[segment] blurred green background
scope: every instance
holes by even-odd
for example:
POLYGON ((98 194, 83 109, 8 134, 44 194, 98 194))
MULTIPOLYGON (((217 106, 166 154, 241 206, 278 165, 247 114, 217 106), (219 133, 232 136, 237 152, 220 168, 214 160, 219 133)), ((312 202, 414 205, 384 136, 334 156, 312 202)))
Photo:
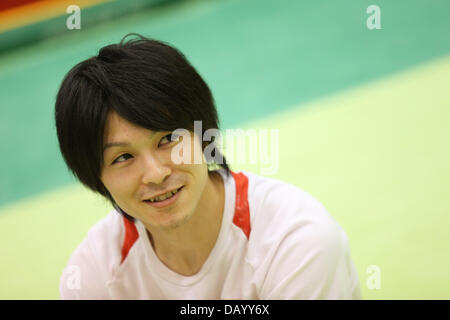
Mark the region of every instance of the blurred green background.
MULTIPOLYGON (((168 42, 181 50, 205 79, 213 92, 221 120, 221 128, 270 128, 280 130, 278 170, 273 177, 295 184, 320 200, 348 234, 353 259, 358 270, 363 299, 450 299, 450 236, 447 230, 450 223, 450 125, 450 40, 449 2, 445 0, 353 1, 240 0, 118 1, 84 1, 81 7, 81 30, 67 30, 65 23, 70 15, 63 10, 43 19, 22 19, 20 26, 4 29, 0 36, 0 147, 3 155, 0 164, 0 299, 58 299, 59 278, 70 255, 92 225, 111 210, 107 203, 78 184, 68 171, 59 153, 53 120, 55 96, 64 75, 77 63, 96 54, 103 45, 119 42, 126 33, 135 32, 168 42), (372 4, 378 5, 381 13, 381 29, 369 30, 365 22, 371 15, 365 11, 372 4), (380 289, 366 286, 372 275, 367 268, 377 265, 380 271, 380 289)), ((263 165, 231 164, 233 170, 247 169, 259 174, 263 165)), ((41 10, 48 12, 50 6, 42 1, 41 10)))

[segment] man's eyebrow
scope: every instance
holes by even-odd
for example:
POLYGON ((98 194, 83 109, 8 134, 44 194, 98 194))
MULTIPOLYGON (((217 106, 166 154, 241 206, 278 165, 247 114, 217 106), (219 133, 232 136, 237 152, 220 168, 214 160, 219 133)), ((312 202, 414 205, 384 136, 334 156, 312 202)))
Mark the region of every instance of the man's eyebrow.
POLYGON ((109 142, 111 143, 106 143, 103 148, 103 152, 104 151, 108 148, 113 147, 126 147, 130 146, 130 144, 125 142, 109 142))
MULTIPOLYGON (((129 147, 131 144, 127 142, 108 142, 110 143, 106 143, 103 147, 103 151, 104 151, 108 148, 113 147, 129 147)), ((160 131, 151 134, 150 137, 152 139, 158 136, 158 134, 164 133, 164 131, 160 131)))

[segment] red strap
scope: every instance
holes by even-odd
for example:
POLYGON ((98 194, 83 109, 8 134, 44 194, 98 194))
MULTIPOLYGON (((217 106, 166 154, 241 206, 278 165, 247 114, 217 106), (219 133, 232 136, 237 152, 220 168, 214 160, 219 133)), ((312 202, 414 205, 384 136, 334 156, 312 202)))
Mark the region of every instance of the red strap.
POLYGON ((251 229, 250 224, 250 216, 248 200, 248 177, 241 172, 237 173, 231 172, 235 181, 236 189, 236 197, 235 212, 233 220, 233 223, 237 226, 242 229, 248 240, 250 233, 251 229))
POLYGON ((126 218, 127 217, 123 217, 124 224, 125 230, 125 235, 123 244, 122 249, 122 256, 121 263, 124 261, 127 256, 129 251, 138 238, 139 236, 137 229, 134 223, 126 218))

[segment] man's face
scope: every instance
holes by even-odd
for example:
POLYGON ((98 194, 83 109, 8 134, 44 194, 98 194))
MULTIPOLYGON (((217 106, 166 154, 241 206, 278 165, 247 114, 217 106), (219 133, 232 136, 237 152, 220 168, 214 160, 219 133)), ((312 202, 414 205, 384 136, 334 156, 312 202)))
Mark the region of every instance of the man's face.
POLYGON ((202 154, 195 156, 203 159, 202 164, 194 164, 194 152, 202 152, 199 138, 193 133, 188 137, 184 136, 180 141, 171 141, 170 131, 156 132, 133 125, 113 112, 108 115, 105 127, 104 138, 104 161, 101 174, 101 180, 119 207, 128 214, 140 220, 148 227, 154 228, 173 229, 186 223, 194 213, 199 205, 208 177, 208 170, 202 154), (171 156, 173 147, 186 138, 190 140, 192 164, 174 164, 171 156), (164 194, 168 191, 177 191, 174 195, 170 194, 166 201, 159 198, 154 202, 148 200, 158 195, 164 194))

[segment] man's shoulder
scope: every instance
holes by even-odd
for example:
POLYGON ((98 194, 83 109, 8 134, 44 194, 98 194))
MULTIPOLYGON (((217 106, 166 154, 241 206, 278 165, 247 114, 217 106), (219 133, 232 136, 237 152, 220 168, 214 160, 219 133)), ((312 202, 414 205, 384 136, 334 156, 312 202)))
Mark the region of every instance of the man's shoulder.
POLYGON ((251 216, 251 229, 246 260, 250 263, 258 279, 265 279, 266 286, 261 291, 269 297, 280 297, 275 289, 286 274, 299 275, 300 282, 293 282, 298 288, 293 288, 290 292, 298 294, 293 296, 315 297, 324 296, 348 297, 357 296, 358 279, 350 258, 348 237, 345 232, 320 201, 305 191, 293 185, 276 179, 259 176, 251 173, 244 172, 248 179, 248 197, 251 216), (303 283, 313 283, 312 289, 323 283, 336 285, 336 288, 311 293, 306 287, 298 292, 303 283), (339 264, 340 273, 335 275, 339 264), (302 268, 303 272, 293 272, 302 268), (325 282, 323 277, 328 277, 325 282))
POLYGON ((100 261, 102 265, 108 264, 108 269, 111 269, 116 264, 120 263, 121 251, 121 244, 123 240, 124 229, 123 224, 123 217, 115 211, 112 211, 97 222, 90 228, 82 242, 77 247, 71 257, 71 261, 75 260, 82 264, 81 260, 91 258, 100 261))
POLYGON ((250 209, 260 216, 253 217, 258 220, 261 216, 273 217, 282 214, 284 217, 291 216, 296 219, 303 217, 312 216, 316 218, 331 218, 323 204, 316 198, 296 185, 273 178, 261 176, 248 172, 242 171, 249 178, 248 191, 248 197, 251 208, 250 209))
POLYGON ((120 237, 123 227, 123 216, 116 211, 112 210, 104 217, 95 223, 89 230, 87 234, 87 238, 94 240, 104 240, 108 239, 109 240, 114 239, 120 237))
POLYGON ((121 252, 120 248, 123 235, 122 217, 117 212, 113 211, 100 220, 90 228, 85 237, 72 253, 60 279, 60 290, 61 298, 66 299, 103 299, 107 298, 106 284, 112 279, 115 272, 120 263, 121 252))
POLYGON ((307 192, 292 184, 277 179, 261 176, 247 172, 243 172, 248 178, 248 197, 250 212, 251 227, 254 241, 261 243, 269 239, 273 240, 278 239, 281 241, 286 237, 302 239, 302 241, 308 240, 311 245, 315 245, 323 241, 327 242, 340 236, 342 229, 325 207, 319 200, 307 192))

